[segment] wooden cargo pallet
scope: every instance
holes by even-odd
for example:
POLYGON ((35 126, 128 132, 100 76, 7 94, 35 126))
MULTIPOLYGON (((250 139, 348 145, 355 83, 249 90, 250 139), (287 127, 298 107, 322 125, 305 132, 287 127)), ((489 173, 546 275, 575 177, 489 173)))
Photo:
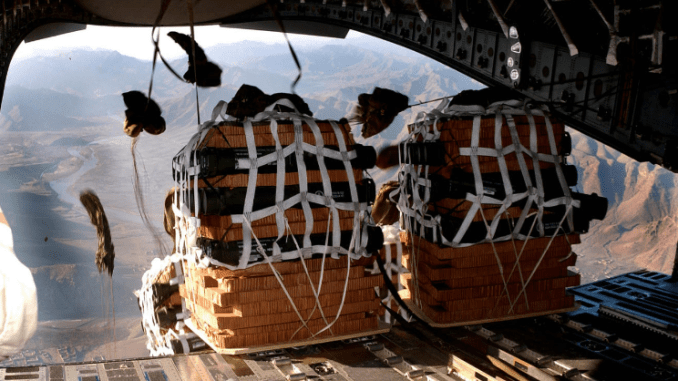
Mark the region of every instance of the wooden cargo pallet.
POLYGON ((173 263, 169 262, 171 263, 155 277, 155 278, 150 282, 154 284, 156 283, 167 284, 171 281, 170 280, 176 277, 176 270, 173 263))
MULTIPOLYGON (((296 312, 280 313, 265 311, 266 315, 247 317, 233 317, 234 314, 212 313, 186 300, 187 307, 193 312, 192 321, 196 327, 200 327, 199 335, 204 339, 217 351, 225 350, 229 354, 235 348, 241 353, 245 353, 237 349, 246 346, 264 345, 271 343, 279 347, 302 345, 307 345, 302 343, 310 338, 311 334, 306 328, 299 330, 302 325, 296 312), (294 342, 288 343, 294 334, 294 342)), ((362 290, 369 291, 369 300, 362 302, 351 302, 348 295, 340 316, 332 330, 323 333, 308 343, 314 343, 347 338, 375 334, 378 324, 379 301, 375 297, 374 290, 362 290)), ((298 309, 303 319, 308 320, 307 325, 312 332, 317 332, 334 319, 339 310, 339 305, 332 305, 322 308, 326 318, 324 320, 318 309, 298 309)), ((328 300, 328 302, 341 301, 341 296, 334 301, 328 300)))

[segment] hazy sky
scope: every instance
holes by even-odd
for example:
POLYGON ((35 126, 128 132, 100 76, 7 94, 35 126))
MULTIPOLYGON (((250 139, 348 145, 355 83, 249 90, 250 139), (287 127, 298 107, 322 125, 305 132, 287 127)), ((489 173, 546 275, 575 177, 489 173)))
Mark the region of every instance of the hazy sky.
MULTIPOLYGON (((14 59, 20 60, 40 54, 68 54, 71 50, 87 49, 100 50, 98 49, 115 50, 125 55, 145 60, 151 60, 153 56, 153 47, 151 35, 151 28, 135 28, 88 26, 87 29, 29 43, 22 43, 15 54, 14 59)), ((230 43, 248 40, 272 43, 283 43, 284 39, 281 33, 244 30, 215 26, 195 27, 196 40, 204 49, 222 43, 230 43)), ((187 34, 191 33, 188 27, 180 28, 160 28, 160 45, 163 56, 172 59, 183 57, 186 53, 166 35, 170 31, 176 31, 187 34)), ((342 44, 343 40, 327 38, 296 35, 288 35, 294 46, 322 45, 329 42, 342 44)), ((345 44, 357 40, 361 40, 368 37, 356 32, 350 32, 346 39, 345 44)))

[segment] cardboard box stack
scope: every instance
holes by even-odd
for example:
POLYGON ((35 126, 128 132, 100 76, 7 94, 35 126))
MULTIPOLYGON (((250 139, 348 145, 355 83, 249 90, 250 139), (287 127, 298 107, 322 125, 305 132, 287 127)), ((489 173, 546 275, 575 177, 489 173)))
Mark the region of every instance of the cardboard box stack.
MULTIPOLYGON (((442 229, 433 234, 430 227, 424 228, 416 218, 402 216, 401 223, 410 230, 401 233, 401 240, 406 247, 402 262, 411 273, 401 275, 401 281, 408 289, 400 292, 417 313, 434 324, 450 326, 504 320, 549 313, 574 307, 574 298, 566 293, 566 288, 580 284, 580 276, 567 269, 575 265, 577 257, 570 246, 581 242, 576 228, 564 235, 561 229, 553 240, 552 235, 539 237, 536 226, 520 239, 500 239, 492 242, 484 241, 488 231, 484 223, 491 224, 501 205, 482 203, 462 241, 454 247, 443 245, 441 234, 451 243, 456 232, 442 229), (471 235, 469 230, 478 228, 482 230, 471 235)), ((553 155, 552 143, 558 155, 568 150, 569 142, 562 123, 552 121, 553 141, 549 137, 544 116, 534 116, 532 125, 526 115, 512 115, 516 127, 513 135, 508 127, 506 116, 500 116, 502 124, 501 131, 496 128, 498 117, 492 113, 480 117, 480 127, 476 147, 495 149, 514 147, 503 155, 506 169, 520 175, 511 186, 527 188, 522 176, 520 160, 532 175, 534 185, 534 170, 537 165, 543 174, 549 171, 555 175, 554 167, 560 163, 532 160, 536 157, 522 152, 520 146, 538 154, 553 155)), ((410 126, 411 131, 416 128, 430 133, 436 128, 440 133, 433 143, 444 146, 444 157, 428 168, 428 174, 448 180, 463 179, 469 193, 476 192, 474 170, 468 148, 473 145, 472 137, 474 116, 451 116, 427 123, 410 126)), ((443 197, 426 203, 424 212, 427 216, 463 221, 473 206, 473 202, 466 200, 463 191, 461 197, 443 197)), ((496 157, 479 155, 477 168, 487 190, 487 179, 502 179, 500 172, 502 166, 496 157)), ((524 210, 525 203, 514 203, 499 216, 499 225, 513 228, 524 210)), ((553 214, 559 220, 564 214, 565 207, 543 209, 544 219, 553 214)), ((553 197, 554 184, 544 184, 546 201, 553 197)), ((423 141, 423 134, 414 135, 409 144, 416 146, 423 141)), ((555 183, 556 197, 563 197, 562 187, 555 183)), ((540 209, 533 203, 528 213, 535 214, 540 209)), ((405 164, 400 171, 408 172, 407 166, 412 164, 405 164)), ((400 187, 410 193, 410 204, 412 188, 400 187)), ((499 190, 505 191, 500 183, 499 190)))
POLYGON ((570 252, 569 245, 580 243, 578 234, 569 235, 569 244, 563 236, 557 237, 542 258, 546 246, 551 238, 538 238, 527 241, 515 241, 516 247, 509 241, 494 243, 494 250, 490 242, 462 248, 442 248, 419 237, 408 237, 405 241, 408 254, 403 256, 403 263, 411 272, 400 278, 410 292, 404 294, 411 299, 416 296, 416 302, 427 317, 438 324, 467 324, 472 322, 509 319, 537 313, 542 314, 574 306, 574 297, 566 294, 566 288, 580 284, 580 276, 567 268, 576 264, 577 255, 570 252), (523 254, 517 259, 516 251, 523 254), (417 280, 417 284, 413 284, 413 277, 417 280), (494 252, 499 256, 500 265, 494 252))
MULTIPOLYGON (((348 151, 357 150, 347 124, 313 120, 306 116, 295 121, 287 120, 251 122, 251 134, 248 138, 243 127, 247 122, 223 122, 211 128, 196 149, 197 164, 201 165, 201 175, 198 181, 200 208, 197 246, 209 257, 226 265, 199 268, 188 261, 184 262, 186 277, 180 291, 185 306, 191 313, 191 324, 213 349, 255 348, 286 344, 301 345, 316 339, 337 338, 373 331, 378 328, 379 300, 374 288, 383 285, 383 277, 366 272, 364 259, 350 259, 346 254, 334 255, 330 249, 322 259, 326 245, 336 248, 335 234, 340 234, 340 247, 349 249, 353 232, 363 230, 354 205, 333 210, 317 201, 319 196, 326 201, 320 167, 325 166, 332 188, 331 197, 338 203, 351 203, 353 183, 364 206, 374 197, 373 182, 363 179, 363 169, 371 160, 360 156, 352 161, 352 173, 345 168, 339 147, 345 144, 348 151), (265 261, 253 237, 249 254, 243 251, 246 226, 234 219, 237 214, 242 218, 245 193, 254 191, 251 226, 253 234, 262 243, 263 251, 272 258, 272 267, 265 261), (276 189, 284 189, 284 200, 299 196, 299 200, 283 211, 284 220, 277 218, 276 214, 256 218, 256 211, 277 206, 276 189), (259 163, 255 173, 241 166, 243 160, 251 163, 252 141, 255 145, 259 163), (318 147, 320 136, 323 141, 325 158, 323 166, 307 147, 318 147), (276 146, 285 149, 284 178, 280 177, 276 146), (305 254, 304 263, 298 258, 297 244, 305 254), (270 164, 261 164, 270 155, 277 156, 270 164), (248 256, 247 267, 243 268, 240 256, 248 256), (303 205, 303 197, 308 197, 309 205, 303 205), (306 123, 316 124, 318 128, 314 129, 306 123), (307 224, 309 215, 314 220, 307 224), (213 199, 205 197, 211 192, 213 199)), ((376 227, 377 236, 370 233, 368 245, 381 246, 381 231, 376 227)), ((361 239, 355 239, 355 246, 360 245, 361 239)))
MULTIPOLYGON (((197 149, 210 162, 202 167, 233 166, 227 170, 214 170, 214 176, 200 178, 197 187, 212 197, 206 203, 212 205, 211 210, 204 210, 200 216, 201 224, 198 230, 198 237, 204 238, 206 242, 220 242, 231 251, 242 249, 243 225, 232 220, 231 214, 242 214, 245 195, 248 189, 254 188, 254 210, 275 205, 276 186, 284 186, 284 200, 301 193, 300 181, 304 183, 308 193, 323 195, 323 179, 315 155, 305 151, 301 156, 307 167, 301 177, 294 151, 288 156, 285 164, 284 182, 278 178, 276 161, 259 168, 255 181, 250 181, 249 170, 238 169, 237 160, 249 158, 247 141, 242 122, 223 122, 209 130, 197 149), (223 156, 232 156, 234 162, 226 164, 223 156)), ((252 128, 253 138, 259 159, 275 152, 276 142, 282 147, 295 145, 295 138, 311 146, 318 144, 321 136, 325 148, 339 152, 340 138, 345 143, 348 153, 356 147, 347 124, 339 123, 333 125, 326 121, 315 121, 318 130, 314 133, 309 124, 303 123, 297 128, 291 120, 277 121, 277 137, 272 136, 270 121, 254 122, 252 128)), ((286 235, 291 234, 297 237, 299 245, 303 245, 301 237, 307 232, 307 212, 314 218, 310 227, 312 245, 325 242, 325 232, 332 231, 337 224, 342 234, 342 247, 348 249, 351 234, 358 221, 353 210, 338 210, 336 221, 329 208, 311 203, 312 208, 306 211, 300 206, 284 210, 287 226, 282 227, 286 235)), ((363 180, 363 169, 359 166, 367 164, 375 159, 362 157, 352 160, 353 171, 348 173, 341 161, 326 158, 325 162, 334 197, 337 202, 351 202, 350 185, 355 180, 359 199, 366 201, 375 192, 371 180, 363 180)), ((280 221, 273 215, 251 221, 252 232, 260 241, 269 243, 278 238, 280 221)), ((250 262, 264 260, 252 250, 250 262)), ((287 252, 295 249, 292 241, 288 239, 287 252)), ((361 149, 358 154, 366 151, 361 149)))
POLYGON ((348 270, 347 257, 337 260, 329 258, 325 260, 322 283, 318 283, 321 276, 322 258, 305 260, 312 284, 309 280, 300 261, 281 262, 273 264, 285 285, 284 290, 267 264, 259 264, 244 270, 233 271, 222 268, 199 269, 189 266, 189 276, 180 291, 188 309, 192 312, 191 321, 206 334, 210 345, 221 349, 266 346, 284 343, 294 343, 310 339, 339 315, 338 319, 330 328, 314 337, 321 338, 373 331, 378 328, 379 300, 376 296, 374 288, 384 285, 381 274, 372 275, 366 272, 363 266, 352 266, 348 270), (348 280, 345 295, 344 290, 348 273, 348 280), (316 302, 314 291, 319 295, 316 302))

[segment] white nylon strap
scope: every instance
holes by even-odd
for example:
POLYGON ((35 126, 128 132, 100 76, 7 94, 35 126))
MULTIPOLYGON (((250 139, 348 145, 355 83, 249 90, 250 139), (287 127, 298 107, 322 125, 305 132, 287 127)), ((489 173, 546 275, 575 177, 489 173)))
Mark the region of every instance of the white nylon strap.
POLYGON ((211 115, 211 121, 214 122, 216 121, 217 117, 221 116, 223 120, 227 120, 227 117, 225 113, 228 105, 228 103, 222 100, 220 100, 214 108, 211 115))
POLYGON ((303 141, 303 132, 301 120, 295 118, 294 122, 295 142, 295 153, 297 165, 297 170, 299 179, 300 199, 306 223, 306 227, 304 235, 303 246, 307 247, 311 245, 310 235, 311 235, 313 227, 313 214, 308 199, 308 188, 306 168, 304 157, 304 151, 301 145, 303 141))
MULTIPOLYGON (((501 113, 497 113, 495 116, 495 131, 494 138, 496 157, 502 180, 506 197, 503 201, 500 208, 493 218, 490 228, 488 228, 489 233, 488 240, 494 239, 496 230, 503 214, 520 195, 515 195, 511 182, 505 158, 502 139, 503 117, 501 113)), ((515 145, 512 145, 512 151, 515 151, 515 145)), ((483 214, 482 206, 480 210, 483 214)), ((483 219, 485 220, 484 214, 483 219)))
POLYGON ((286 224, 285 210, 282 204, 284 200, 285 172, 286 172, 285 163, 285 158, 286 156, 279 139, 278 132, 278 122, 273 118, 270 122, 270 131, 275 143, 276 165, 276 187, 275 198, 276 208, 275 212, 276 216, 276 222, 278 234, 273 250, 273 255, 281 255, 281 250, 277 242, 284 236, 286 224))
MULTIPOLYGON (((385 256, 385 268, 387 275, 390 281, 392 278, 392 271, 391 267, 392 263, 392 258, 390 244, 384 244, 385 256)), ((390 308, 392 308, 392 303, 393 297, 390 291, 387 291, 386 297, 381 301, 390 308)), ((384 320, 387 323, 391 323, 391 317, 388 311, 385 313, 384 320)))
MULTIPOLYGON (((199 200, 198 181, 199 175, 198 177, 197 175, 193 177, 194 181, 193 187, 194 203, 194 215, 196 218, 197 224, 196 222, 196 227, 200 226, 200 219, 198 218, 199 214, 199 200)), ((194 152, 193 150, 193 154, 194 164, 195 162, 197 167, 198 165, 197 154, 197 150, 195 150, 194 152)))
POLYGON ((302 115, 297 109, 295 105, 289 99, 283 98, 276 101, 265 108, 265 110, 255 115, 252 120, 256 122, 274 118, 287 119, 292 119, 300 117, 302 115), (282 105, 287 107, 293 110, 292 112, 279 112, 275 110, 275 106, 282 105))
MULTIPOLYGON (((359 227, 361 222, 360 217, 360 213, 362 209, 357 192, 357 187, 349 154, 348 153, 346 144, 344 140, 343 135, 339 127, 335 121, 329 121, 331 127, 332 127, 338 143, 339 151, 342 155, 341 159, 344 165, 346 172, 349 185, 354 214, 354 226, 359 227)), ((354 234, 357 234, 357 237, 353 237, 359 242, 361 242, 361 229, 353 229, 354 234)), ((356 252, 362 255, 365 248, 361 248, 356 252)), ((350 253, 353 250, 349 250, 350 253)))
POLYGON ((515 150, 516 156, 527 190, 528 197, 520 217, 517 222, 514 229, 514 236, 520 233, 522 226, 535 198, 532 185, 531 177, 527 168, 524 156, 525 147, 521 144, 513 117, 508 110, 505 116, 515 150))
MULTIPOLYGON (((484 188, 481 175, 478 153, 481 116, 475 116, 473 120, 470 153, 470 158, 474 177, 474 181, 476 192, 474 199, 473 204, 464 219, 461 226, 452 241, 454 245, 458 245, 462 239, 471 224, 476 212, 480 209, 484 194, 484 188)), ((441 237, 445 237, 444 236, 441 231, 441 237)))
POLYGON ((243 123, 243 129, 246 139, 249 158, 253 166, 249 168, 248 183, 243 209, 244 221, 247 221, 248 223, 242 225, 243 243, 243 249, 239 260, 238 269, 242 269, 246 268, 250 258, 252 238, 252 230, 249 224, 249 217, 252 211, 254 200, 258 172, 257 159, 257 154, 252 122, 246 119, 243 123))
MULTIPOLYGON (((275 214, 278 208, 278 205, 273 205, 250 213, 251 221, 255 221, 269 216, 275 214)), ((301 202, 301 194, 295 194, 281 203, 285 210, 301 202)), ((326 200, 324 195, 318 195, 310 192, 307 196, 307 201, 323 205, 326 200)), ((336 209, 349 211, 353 211, 356 203, 348 202, 335 202, 334 205, 336 209)), ((231 215, 231 219, 233 223, 243 223, 245 215, 242 214, 238 215, 231 215)), ((364 203, 359 204, 359 211, 366 211, 369 207, 364 203)))
MULTIPOLYGON (((277 161, 278 155, 275 151, 258 158, 257 163, 260 167, 277 161)), ((342 153, 325 147, 322 155, 328 158, 336 160, 343 160, 344 156, 342 153)), ((247 158, 241 158, 236 161, 237 169, 249 169, 251 166, 251 161, 247 158)), ((313 145, 301 141, 300 145, 303 151, 316 154, 317 148, 313 145)), ((296 145, 289 145, 283 148, 284 156, 288 156, 292 154, 296 151, 296 145)), ((356 151, 350 151, 346 153, 349 160, 351 160, 357 157, 356 151)))
MULTIPOLYGON (((332 241, 333 246, 340 246, 340 226, 339 215, 332 194, 332 187, 325 161, 325 152, 333 152, 325 148, 324 141, 319 127, 313 118, 303 118, 304 122, 309 126, 314 136, 315 144, 315 154, 321 176, 325 200, 323 204, 328 207, 333 222, 332 224, 333 228, 332 232, 333 242, 332 241)), ((336 138, 343 141, 343 136, 337 136, 336 138)), ((352 152, 354 157, 356 152, 352 152)))
MULTIPOLYGON (((528 112, 527 117, 530 128, 530 149, 533 162, 533 168, 535 175, 535 180, 537 189, 536 192, 537 199, 536 200, 536 205, 538 209, 538 213, 536 217, 537 224, 536 225, 539 236, 543 236, 544 232, 542 219, 544 210, 545 194, 544 187, 538 155, 534 154, 539 152, 538 145, 536 125, 532 114, 528 112)), ((521 276, 522 278, 522 271, 521 276)))
MULTIPOLYGON (((500 171, 502 178, 505 191, 507 198, 510 199, 513 194, 513 188, 511 183, 505 158, 504 156, 502 138, 503 116, 498 112, 495 116, 495 146, 497 155, 497 160, 500 171)), ((520 153, 516 152, 516 156, 520 153)), ((515 144, 514 149, 515 151, 515 144)))

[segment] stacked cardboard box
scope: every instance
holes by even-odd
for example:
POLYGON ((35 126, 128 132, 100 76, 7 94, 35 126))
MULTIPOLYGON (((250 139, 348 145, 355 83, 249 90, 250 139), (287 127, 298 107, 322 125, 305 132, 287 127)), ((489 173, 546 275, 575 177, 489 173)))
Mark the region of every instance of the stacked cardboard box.
POLYGON ((305 260, 308 276, 301 261, 280 262, 273 265, 282 278, 284 289, 272 272, 268 264, 259 264, 246 269, 233 271, 223 268, 199 269, 187 264, 188 278, 180 290, 188 309, 192 312, 191 320, 207 337, 210 345, 219 349, 253 347, 289 343, 301 343, 315 338, 338 337, 349 334, 372 331, 378 328, 379 301, 374 289, 383 285, 383 279, 380 274, 372 275, 366 272, 363 266, 351 264, 350 270, 346 258, 334 259, 328 258, 323 262, 322 258, 305 260), (339 317, 330 329, 320 332, 332 321, 339 317))
MULTIPOLYGON (((403 232, 400 237, 406 248, 403 263, 411 272, 401 276, 401 281, 407 288, 401 295, 410 302, 414 310, 435 324, 452 326, 478 322, 504 320, 570 308, 574 306, 574 298, 566 294, 566 288, 580 284, 580 277, 567 269, 575 265, 577 256, 571 250, 571 245, 579 243, 579 235, 532 238, 526 241, 518 240, 477 244, 454 248, 442 245, 439 234, 437 243, 427 241, 425 237, 431 239, 432 235, 417 231, 420 227, 415 222, 413 231, 403 232)), ((552 148, 544 116, 535 116, 533 127, 525 115, 514 115, 515 133, 510 132, 505 117, 500 117, 503 125, 498 134, 496 130, 497 116, 489 115, 481 118, 478 147, 492 148, 513 146, 517 149, 503 156, 508 171, 521 171, 520 160, 530 172, 537 166, 542 170, 554 168, 558 164, 546 161, 535 162, 532 157, 520 151, 520 145, 536 153, 552 155, 552 148)), ((449 179, 459 172, 474 173, 470 157, 462 155, 461 149, 472 146, 473 117, 454 117, 426 126, 431 132, 434 128, 440 130, 439 141, 445 147, 445 159, 442 165, 429 167, 428 172, 449 179)), ((460 198, 444 198, 427 203, 426 212, 432 216, 440 215, 464 220, 473 203, 460 198)), ((481 175, 500 172, 501 165, 495 156, 477 156, 481 175)), ((489 225, 499 210, 499 205, 483 204, 472 219, 479 224, 485 219, 489 225)), ((552 123, 553 141, 557 154, 561 153, 565 134, 563 123, 552 123)), ((497 218, 517 221, 525 205, 515 204, 497 218)), ((529 212, 533 213, 539 210, 533 205, 529 212)), ((447 240, 452 241, 453 236, 447 235, 447 240)))
MULTIPOLYGON (((437 129, 440 133, 439 140, 444 146, 447 153, 444 166, 449 170, 455 167, 471 172, 471 157, 460 155, 459 148, 471 147, 473 119, 468 117, 452 117, 446 120, 427 126, 430 131, 437 129)), ((494 115, 480 118, 480 130, 478 142, 478 147, 496 148, 497 139, 496 128, 496 120, 494 115)), ((537 153, 552 154, 547 129, 547 125, 543 116, 533 116, 536 139, 537 153)), ((521 145, 529 149, 531 145, 531 127, 526 115, 514 115, 513 118, 516 129, 516 135, 521 145)), ((557 153, 561 153, 563 138, 565 134, 564 124, 560 122, 551 120, 551 124, 557 153)), ((479 156, 482 172, 488 173, 499 172, 499 166, 495 157, 479 156)), ((514 144, 513 138, 505 120, 499 135, 500 147, 508 147, 514 144)), ((506 154, 507 168, 510 172, 520 170, 516 152, 506 154)), ((531 158, 523 157, 529 170, 534 168, 531 158)), ((539 167, 543 169, 554 167, 552 163, 540 162, 539 167)), ((440 168, 431 168, 434 172, 440 168)))
MULTIPOLYGON (((355 143, 347 123, 336 123, 337 129, 328 121, 314 121, 318 128, 316 132, 304 121, 299 128, 290 120, 278 121, 275 130, 278 134, 274 137, 271 131, 271 121, 253 122, 252 130, 253 134, 252 140, 258 149, 264 149, 264 152, 274 152, 277 142, 283 147, 296 144, 297 139, 308 145, 315 146, 320 143, 319 138, 322 137, 324 146, 337 150, 342 139, 349 152, 355 143)), ((355 219, 354 211, 338 210, 338 220, 334 219, 329 208, 314 205, 312 209, 291 208, 284 211, 287 224, 282 227, 284 234, 302 235, 307 234, 324 234, 338 223, 340 232, 350 233, 359 221, 355 219), (306 223, 309 213, 313 216, 313 223, 308 233, 306 223)), ((240 150, 237 157, 247 156, 247 138, 244 131, 243 122, 223 122, 211 129, 196 149, 199 153, 203 149, 232 150, 240 150)), ((200 214, 201 224, 198 230, 198 236, 210 240, 226 242, 237 242, 243 240, 243 226, 239 223, 233 223, 230 215, 208 215, 200 214)), ((247 189, 251 186, 248 171, 235 170, 232 173, 199 179, 198 184, 199 189, 247 189)), ((253 233, 259 239, 279 236, 279 229, 275 214, 267 217, 250 221, 253 233)), ((327 174, 333 185, 333 193, 337 192, 335 184, 342 183, 349 184, 351 176, 358 185, 363 182, 363 169, 354 168, 352 173, 342 169, 328 169, 327 174)), ((276 161, 266 166, 269 170, 257 174, 255 188, 280 186, 281 182, 277 173, 271 173, 270 169, 276 169, 276 161)), ((306 184, 322 184, 322 175, 318 168, 305 170, 306 184)), ((284 186, 295 186, 299 189, 300 179, 299 173, 295 170, 284 173, 284 186)), ((312 154, 303 153, 313 161, 317 160, 312 154)), ((298 243, 303 247, 303 242, 298 243)))
MULTIPOLYGON (((170 280, 176 277, 176 271, 174 263, 170 263, 156 278, 150 282, 154 285, 166 286, 164 287, 169 288, 170 280)), ((172 293, 163 301, 155 307, 158 308, 166 307, 169 308, 176 308, 181 306, 181 298, 179 290, 170 292, 172 293)))
POLYGON ((580 276, 567 269, 575 265, 577 257, 570 249, 568 245, 580 243, 578 235, 569 235, 569 244, 565 236, 557 236, 546 251, 550 238, 538 238, 525 241, 504 242, 479 244, 463 248, 442 248, 419 237, 405 239, 407 254, 403 256, 403 263, 411 272, 401 277, 401 282, 407 286, 410 297, 433 322, 441 324, 462 324, 478 321, 518 318, 523 315, 560 310, 574 306, 574 298, 566 294, 566 288, 580 284, 580 276))
MULTIPOLYGON (((501 147, 510 147, 514 145, 514 137, 518 140, 521 145, 529 149, 532 147, 531 134, 534 134, 534 142, 537 148, 533 153, 552 155, 547 129, 547 125, 543 116, 534 116, 534 130, 532 131, 527 116, 516 114, 513 118, 516 130, 516 134, 513 138, 505 120, 498 137, 495 129, 496 121, 495 116, 481 117, 478 143, 478 147, 496 149, 498 140, 501 147)), ((460 155, 460 148, 471 147, 472 143, 473 120, 468 117, 463 118, 453 118, 428 126, 430 130, 435 128, 440 132, 439 141, 445 148, 444 164, 437 166, 429 166, 429 173, 442 176, 447 179, 454 178, 455 171, 461 171, 472 174, 473 170, 470 156, 460 155)), ((462 199, 444 198, 428 204, 428 210, 431 215, 441 214, 449 217, 464 218, 471 207, 472 202, 462 199)), ((518 157, 521 156, 528 171, 533 171, 535 163, 532 157, 516 151, 503 155, 507 170, 517 173, 521 170, 518 157)), ((480 173, 499 175, 500 171, 500 166, 496 157, 478 155, 478 160, 480 173)), ((476 213, 473 218, 473 222, 482 222, 483 218, 489 222, 494 218, 499 209, 500 205, 483 204, 481 210, 476 213)), ((563 138, 565 135, 564 124, 553 121, 551 125, 557 154, 561 154, 563 138)), ((503 213, 517 219, 522 211, 522 206, 513 206, 503 213)), ((552 170, 556 164, 545 161, 539 161, 538 165, 541 170, 552 170)), ((536 212, 537 208, 531 208, 530 212, 536 212)))

